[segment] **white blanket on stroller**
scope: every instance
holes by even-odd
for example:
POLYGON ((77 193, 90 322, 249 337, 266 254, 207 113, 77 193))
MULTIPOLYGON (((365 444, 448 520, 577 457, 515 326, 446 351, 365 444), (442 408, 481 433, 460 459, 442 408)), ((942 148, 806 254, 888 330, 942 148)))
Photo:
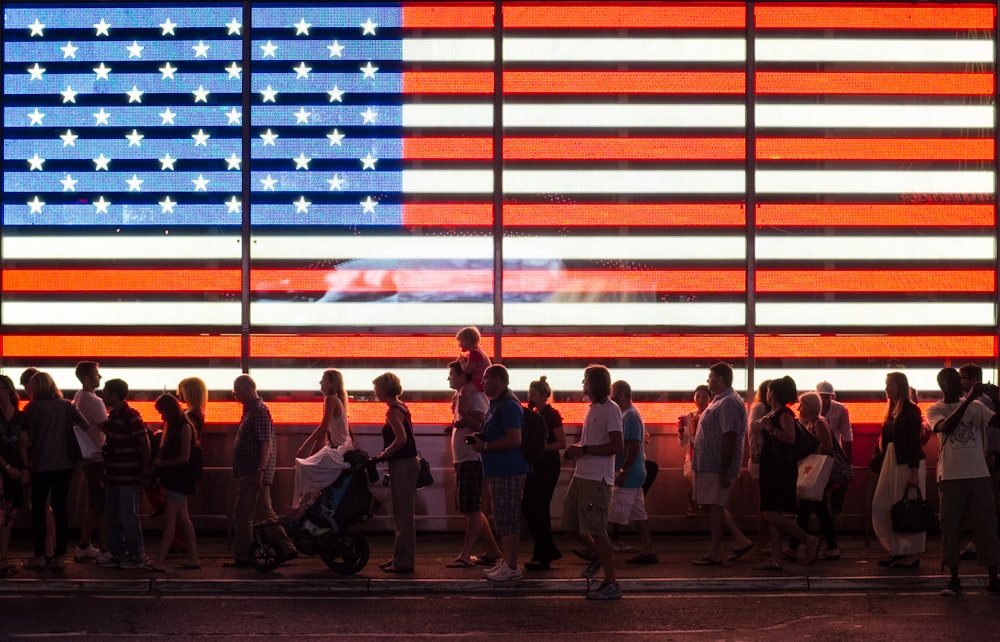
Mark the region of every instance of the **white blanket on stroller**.
POLYGON ((304 498, 309 494, 323 489, 333 483, 342 471, 350 466, 344 459, 344 454, 354 449, 352 441, 349 437, 346 442, 337 448, 326 446, 307 458, 296 458, 294 468, 295 474, 292 507, 296 509, 300 507, 304 498))

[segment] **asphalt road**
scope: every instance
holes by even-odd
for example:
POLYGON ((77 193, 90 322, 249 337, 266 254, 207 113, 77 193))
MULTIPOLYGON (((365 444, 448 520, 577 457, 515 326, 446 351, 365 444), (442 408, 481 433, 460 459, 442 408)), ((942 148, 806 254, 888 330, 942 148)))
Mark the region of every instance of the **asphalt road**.
POLYGON ((275 639, 387 640, 464 639, 575 640, 804 640, 817 641, 958 640, 995 639, 1000 598, 972 589, 962 598, 944 598, 932 593, 686 594, 628 595, 620 601, 597 603, 585 601, 582 596, 506 596, 502 594, 465 596, 419 595, 346 598, 290 596, 228 597, 220 596, 0 596, 0 638, 14 640, 77 639, 85 637, 102 640, 221 640, 265 637, 275 639))

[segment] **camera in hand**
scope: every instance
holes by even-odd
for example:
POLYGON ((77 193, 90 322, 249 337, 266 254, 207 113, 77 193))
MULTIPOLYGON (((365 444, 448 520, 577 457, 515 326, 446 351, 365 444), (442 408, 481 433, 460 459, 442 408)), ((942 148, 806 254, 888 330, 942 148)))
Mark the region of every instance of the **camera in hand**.
POLYGON ((465 435, 464 442, 466 445, 473 445, 477 442, 477 437, 471 434, 466 436, 465 435))

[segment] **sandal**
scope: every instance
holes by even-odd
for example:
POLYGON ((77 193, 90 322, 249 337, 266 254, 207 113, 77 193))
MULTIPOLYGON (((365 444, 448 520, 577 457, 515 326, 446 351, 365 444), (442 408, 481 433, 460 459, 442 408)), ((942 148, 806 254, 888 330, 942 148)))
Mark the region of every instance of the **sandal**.
POLYGON ((706 555, 698 559, 691 562, 692 565, 699 566, 713 566, 722 564, 722 560, 716 560, 706 555))
POLYGON ((484 556, 479 556, 472 559, 473 565, 478 566, 495 566, 499 562, 499 558, 483 555, 484 556))
POLYGON ((731 555, 727 558, 729 562, 734 562, 738 560, 751 550, 754 545, 752 542, 743 547, 735 549, 734 550, 731 555))
POLYGON ((763 571, 784 572, 783 564, 779 562, 772 559, 769 559, 755 567, 755 570, 763 571))
POLYGON ((460 558, 456 558, 445 564, 445 568, 471 568, 475 566, 471 561, 460 558))

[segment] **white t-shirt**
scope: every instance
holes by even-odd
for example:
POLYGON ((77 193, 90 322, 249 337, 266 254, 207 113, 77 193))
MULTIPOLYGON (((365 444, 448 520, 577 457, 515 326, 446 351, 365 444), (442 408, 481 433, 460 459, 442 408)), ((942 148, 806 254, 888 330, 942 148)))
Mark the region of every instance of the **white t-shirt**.
MULTIPOLYGON (((468 415, 479 411, 484 417, 489 408, 489 398, 477 388, 474 383, 469 382, 456 392, 453 399, 453 416, 456 421, 463 415, 468 415)), ((480 454, 469 445, 465 444, 465 437, 475 432, 468 428, 457 428, 452 430, 452 447, 453 463, 472 462, 480 462, 480 454)))
MULTIPOLYGON (((949 435, 937 433, 941 446, 941 451, 937 466, 937 480, 951 480, 990 477, 985 458, 985 438, 984 431, 990 429, 986 426, 995 414, 977 400, 969 405, 954 431, 949 435)), ((949 416, 960 406, 962 402, 947 403, 940 400, 927 410, 927 421, 935 427, 949 416)))
MULTIPOLYGON (((73 404, 92 426, 87 435, 99 449, 104 445, 106 438, 104 432, 98 427, 107 421, 108 415, 106 407, 102 399, 93 391, 78 390, 74 396, 73 404)), ((92 461, 101 461, 100 455, 92 461)))
MULTIPOLYGON (((592 403, 589 407, 583 423, 580 444, 589 446, 606 444, 610 443, 610 432, 623 432, 622 415, 619 406, 610 399, 602 403, 592 403)), ((609 485, 614 484, 615 470, 615 455, 596 455, 586 454, 577 459, 574 476, 583 479, 598 481, 603 481, 609 485)))

